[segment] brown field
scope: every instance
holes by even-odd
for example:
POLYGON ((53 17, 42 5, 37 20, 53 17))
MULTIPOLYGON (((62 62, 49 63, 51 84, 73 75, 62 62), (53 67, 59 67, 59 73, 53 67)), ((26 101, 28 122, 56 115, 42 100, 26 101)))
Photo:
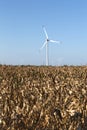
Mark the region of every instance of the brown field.
POLYGON ((48 66, 50 67, 40 66, 12 66, 0 65, 0 130, 87 130, 87 66, 68 66, 56 67, 48 66))

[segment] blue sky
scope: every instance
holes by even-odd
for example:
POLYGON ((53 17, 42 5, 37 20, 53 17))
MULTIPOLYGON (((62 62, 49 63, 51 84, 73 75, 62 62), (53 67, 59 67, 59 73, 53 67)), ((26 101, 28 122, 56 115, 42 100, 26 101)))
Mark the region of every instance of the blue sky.
POLYGON ((45 40, 45 35, 43 31, 42 26, 44 25, 47 31, 49 38, 54 40, 58 40, 63 41, 61 45, 50 43, 49 44, 49 64, 52 65, 83 65, 87 64, 87 0, 0 0, 0 63, 3 64, 15 64, 19 65, 22 64, 27 65, 25 64, 34 65, 45 65, 45 49, 44 47, 42 51, 39 51, 45 40))

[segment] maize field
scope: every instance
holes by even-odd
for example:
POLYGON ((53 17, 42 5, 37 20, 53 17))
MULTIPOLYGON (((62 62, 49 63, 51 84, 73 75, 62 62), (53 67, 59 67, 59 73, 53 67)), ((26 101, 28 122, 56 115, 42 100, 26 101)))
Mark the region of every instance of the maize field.
POLYGON ((24 66, 0 65, 0 130, 87 130, 87 66, 58 66, 52 67, 54 66, 24 66))

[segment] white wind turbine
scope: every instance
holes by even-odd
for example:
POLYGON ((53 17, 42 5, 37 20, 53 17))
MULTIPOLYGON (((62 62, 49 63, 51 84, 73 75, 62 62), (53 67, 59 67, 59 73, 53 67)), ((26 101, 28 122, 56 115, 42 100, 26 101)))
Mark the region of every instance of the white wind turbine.
POLYGON ((44 26, 43 28, 44 32, 46 36, 46 39, 44 43, 40 49, 42 50, 46 45, 46 66, 48 66, 49 65, 48 60, 49 59, 48 56, 48 44, 49 42, 56 43, 62 43, 59 41, 50 40, 48 37, 47 31, 46 30, 44 26))

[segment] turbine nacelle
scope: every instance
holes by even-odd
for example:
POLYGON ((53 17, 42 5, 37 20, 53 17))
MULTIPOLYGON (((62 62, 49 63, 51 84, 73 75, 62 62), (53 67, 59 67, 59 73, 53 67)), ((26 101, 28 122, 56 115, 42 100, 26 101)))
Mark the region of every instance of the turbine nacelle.
POLYGON ((47 39, 45 40, 48 42, 51 40, 47 39))

